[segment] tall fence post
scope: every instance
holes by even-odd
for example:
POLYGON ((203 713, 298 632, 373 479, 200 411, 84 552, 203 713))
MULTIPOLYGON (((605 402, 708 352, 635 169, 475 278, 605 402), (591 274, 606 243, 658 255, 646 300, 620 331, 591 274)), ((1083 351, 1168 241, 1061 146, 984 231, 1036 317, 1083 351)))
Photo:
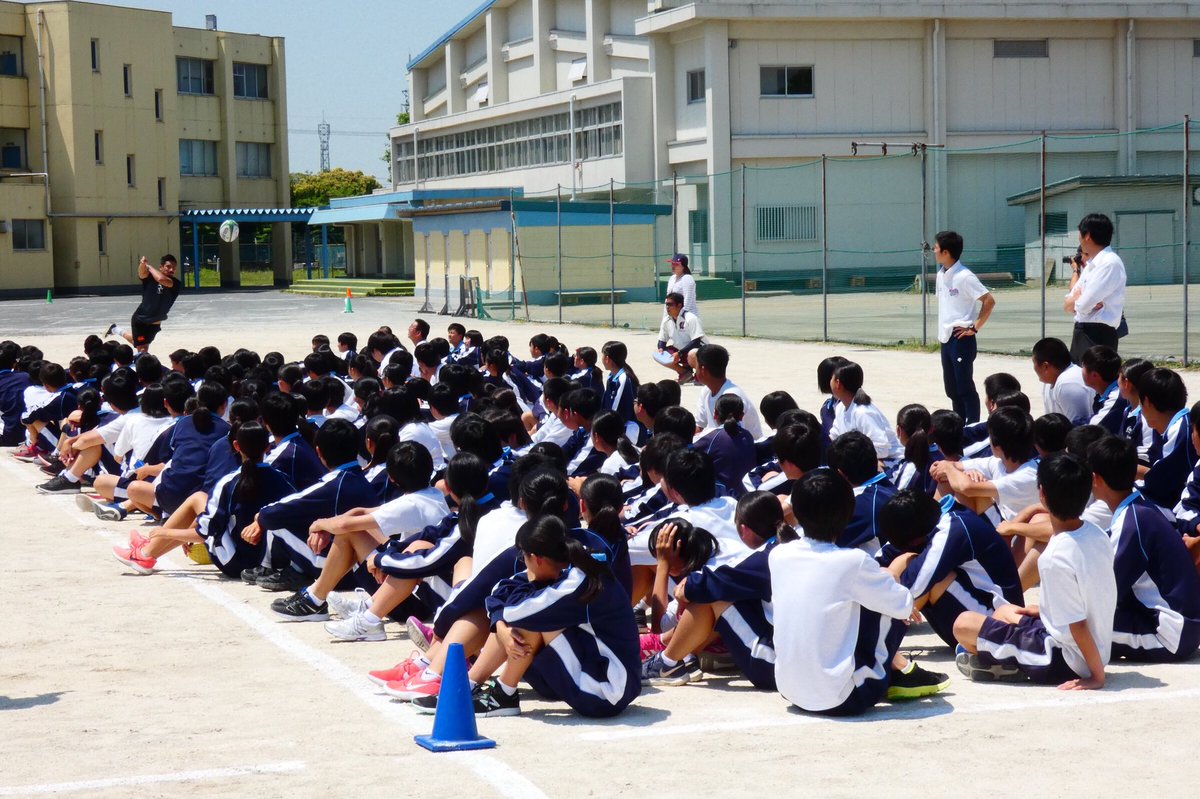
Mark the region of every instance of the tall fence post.
POLYGON ((610 178, 609 202, 610 206, 609 220, 610 244, 610 326, 615 327, 616 286, 615 281, 615 187, 614 180, 610 178))
MULTIPOLYGON (((675 171, 672 172, 671 216, 672 234, 672 255, 679 251, 678 240, 678 202, 677 175, 675 171)), ((658 266, 656 262, 655 273, 655 280, 657 285, 658 266)))
POLYGON ((425 294, 424 303, 418 311, 418 313, 429 313, 433 311, 431 300, 431 264, 430 235, 427 231, 422 237, 424 241, 424 270, 425 294))
POLYGON ((828 341, 829 337, 828 318, 828 258, 829 252, 828 241, 827 166, 827 155, 821 154, 821 219, 822 231, 821 235, 822 253, 821 280, 822 306, 822 341, 828 341))
POLYGON ((1183 184, 1183 242, 1182 265, 1183 287, 1183 349, 1182 364, 1186 367, 1189 362, 1189 304, 1190 282, 1189 266, 1191 190, 1190 183, 1190 115, 1185 115, 1184 120, 1183 184))
POLYGON ((562 258, 562 207, 561 184, 556 184, 556 232, 557 236, 556 253, 556 265, 558 289, 557 296, 557 302, 558 324, 563 323, 563 299, 562 295, 563 289, 562 258))
POLYGON ((740 204, 741 210, 740 229, 740 265, 741 287, 741 336, 747 336, 747 291, 746 258, 746 167, 743 163, 741 169, 740 204))
POLYGON ((1043 130, 1040 137, 1040 147, 1039 214, 1040 264, 1041 281, 1040 296, 1041 338, 1046 338, 1046 294, 1047 284, 1050 276, 1047 272, 1046 257, 1046 210, 1045 206, 1046 192, 1046 134, 1043 130))
POLYGON ((930 247, 928 240, 927 171, 927 149, 923 143, 920 147, 920 163, 922 188, 921 231, 921 255, 920 272, 918 284, 921 295, 922 325, 922 346, 928 346, 928 323, 927 258, 930 247))

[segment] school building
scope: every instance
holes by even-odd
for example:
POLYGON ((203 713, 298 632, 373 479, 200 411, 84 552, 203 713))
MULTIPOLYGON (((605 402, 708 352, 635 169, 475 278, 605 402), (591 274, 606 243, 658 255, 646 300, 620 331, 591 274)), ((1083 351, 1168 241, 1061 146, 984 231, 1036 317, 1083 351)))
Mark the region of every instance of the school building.
MULTIPOLYGON (((138 259, 172 252, 182 259, 179 212, 207 208, 275 208, 289 205, 284 39, 219 31, 212 17, 206 30, 174 26, 169 13, 80 2, 17 3, 0 0, 0 293, 99 290, 135 285, 138 259)), ((289 225, 273 224, 273 265, 277 275, 291 273, 289 225)), ((226 247, 220 255, 222 278, 237 279, 238 248, 226 247)))
MULTIPOLYGON (((642 258, 651 270, 654 252, 688 251, 696 273, 737 279, 743 272, 761 284, 777 273, 820 269, 822 235, 835 252, 826 256, 831 273, 870 284, 872 270, 916 270, 922 234, 952 226, 964 233, 975 266, 1022 271, 1028 251, 1026 208, 1009 200, 1041 184, 1038 134, 1081 134, 1046 159, 1046 181, 1170 173, 1182 164, 1176 135, 1121 136, 1132 131, 1182 123, 1200 91, 1200 21, 1193 6, 1179 3, 1012 0, 984 3, 883 2, 682 2, 670 0, 489 0, 409 61, 411 122, 391 130, 393 192, 432 192, 482 187, 607 204, 611 180, 618 200, 671 208, 669 229, 642 258), (894 157, 912 144, 927 145, 926 157, 894 157)), ((571 281, 604 289, 611 273, 576 261, 571 281)), ((442 285, 442 268, 461 276, 464 263, 431 257, 431 284, 442 285)), ((463 231, 450 230, 451 252, 462 252, 463 231)), ((368 227, 358 234, 374 241, 383 234, 368 227)))

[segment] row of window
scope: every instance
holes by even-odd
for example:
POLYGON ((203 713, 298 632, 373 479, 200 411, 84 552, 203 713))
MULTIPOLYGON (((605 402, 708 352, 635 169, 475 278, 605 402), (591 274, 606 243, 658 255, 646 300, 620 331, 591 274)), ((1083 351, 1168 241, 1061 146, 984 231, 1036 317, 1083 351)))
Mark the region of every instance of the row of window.
MULTIPOLYGON (((14 251, 22 252, 41 251, 46 250, 44 220, 14 219, 11 224, 12 230, 12 247, 14 251)), ((107 253, 107 222, 101 221, 97 223, 97 253, 103 255, 107 253)), ((164 208, 162 194, 164 179, 160 179, 160 208, 164 208)))
MULTIPOLYGON (((215 95, 215 61, 206 59, 178 57, 177 62, 177 89, 180 94, 207 95, 215 95)), ((233 67, 233 93, 236 98, 251 99, 269 99, 268 65, 234 62, 233 67)))
MULTIPOLYGON (((414 143, 411 138, 398 140, 396 149, 398 182, 407 183, 422 179, 451 177, 548 165, 568 163, 571 157, 571 122, 569 113, 557 113, 536 118, 457 133, 420 139, 416 144, 417 162, 414 166, 414 143)), ((623 152, 621 102, 576 110, 574 125, 575 157, 577 161, 619 155, 623 152)))

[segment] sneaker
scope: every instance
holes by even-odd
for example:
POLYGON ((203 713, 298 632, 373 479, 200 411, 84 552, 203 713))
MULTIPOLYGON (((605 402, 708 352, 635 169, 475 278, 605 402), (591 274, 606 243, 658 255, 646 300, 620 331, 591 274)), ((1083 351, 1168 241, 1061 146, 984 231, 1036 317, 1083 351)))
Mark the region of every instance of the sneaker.
POLYGON ((406 633, 409 640, 423 653, 429 650, 435 637, 433 627, 422 622, 414 616, 409 616, 406 622, 406 633))
POLYGON ((39 455, 36 461, 41 471, 50 476, 54 476, 59 474, 66 468, 64 463, 58 458, 54 456, 43 456, 39 455))
POLYGON ((389 669, 368 672, 368 679, 382 687, 391 682, 404 682, 414 674, 423 671, 426 665, 420 658, 420 653, 414 651, 408 659, 389 669))
POLYGON ((640 660, 644 662, 655 654, 664 651, 665 647, 661 639, 661 635, 653 633, 645 633, 639 635, 640 649, 640 660))
POLYGON ((128 515, 128 511, 118 502, 101 502, 95 502, 92 509, 96 517, 105 521, 122 521, 126 519, 128 515))
POLYGON ((328 604, 324 603, 317 604, 309 595, 307 590, 300 590, 287 597, 278 599, 271 603, 271 611, 282 620, 292 622, 315 621, 323 621, 329 619, 328 604))
POLYGON ((989 682, 1019 679, 1022 673, 1018 667, 996 663, 986 667, 977 655, 970 653, 960 643, 956 648, 955 662, 960 672, 972 681, 989 682))
POLYGON ((129 540, 129 546, 134 549, 138 549, 149 542, 149 538, 136 530, 130 531, 129 540))
POLYGON ((241 573, 241 578, 243 582, 254 586, 259 578, 271 573, 273 570, 267 567, 258 566, 245 569, 241 573))
POLYGON ((78 509, 85 512, 93 512, 97 503, 106 501, 101 497, 81 492, 75 496, 75 503, 78 509))
POLYGON ((643 605, 637 605, 634 609, 635 624, 640 628, 649 628, 649 613, 648 608, 643 605))
POLYGON ((910 667, 907 672, 892 670, 887 695, 888 700, 905 699, 913 699, 931 695, 940 692, 950 685, 950 679, 948 675, 923 669, 914 661, 910 661, 910 667))
POLYGON ((704 680, 704 672, 709 669, 704 669, 704 661, 698 658, 694 655, 688 655, 682 662, 687 672, 689 678, 689 682, 698 682, 704 680))
POLYGON ((333 638, 343 641, 384 641, 387 637, 382 620, 371 624, 365 617, 365 613, 358 613, 337 621, 331 621, 325 624, 325 630, 333 638))
POLYGON ((481 717, 493 717, 516 716, 521 714, 520 705, 520 690, 515 691, 510 695, 501 687, 495 678, 476 687, 472 694, 472 702, 475 715, 481 717))
POLYGON ((115 333, 118 327, 117 323, 111 323, 106 329, 104 333, 102 334, 102 338, 107 338, 115 335, 115 333))
POLYGON ((291 591, 296 591, 307 586, 311 583, 311 579, 291 568, 272 570, 258 578, 254 583, 259 587, 265 590, 274 592, 291 591))
POLYGON ((718 638, 702 650, 699 655, 699 668, 706 672, 719 673, 737 671, 738 667, 727 647, 722 640, 718 638))
POLYGON ((673 666, 668 667, 663 660, 662 652, 653 655, 641 665, 641 680, 643 685, 686 685, 691 678, 687 667, 683 661, 677 663, 673 666))
POLYGON ((371 603, 371 596, 365 589, 357 588, 352 592, 331 592, 327 598, 330 612, 340 618, 345 619, 362 612, 370 609, 371 603))
POLYGON ((384 692, 393 698, 405 701, 410 701, 425 697, 435 700, 441 686, 441 679, 440 675, 428 680, 424 676, 424 668, 420 671, 415 671, 405 680, 386 683, 383 687, 384 692))
POLYGON ((39 456, 50 455, 47 451, 36 445, 24 444, 16 449, 12 454, 15 459, 23 462, 36 462, 39 456))
POLYGON ((140 548, 122 547, 113 547, 112 552, 116 559, 140 574, 149 574, 153 573, 156 563, 155 559, 141 557, 138 553, 140 548))
POLYGON ((80 489, 80 484, 69 480, 60 473, 47 482, 39 485, 36 488, 39 493, 48 494, 57 494, 78 493, 80 489))
POLYGON ((676 381, 680 386, 687 385, 694 382, 694 372, 690 370, 689 371, 679 376, 676 381))

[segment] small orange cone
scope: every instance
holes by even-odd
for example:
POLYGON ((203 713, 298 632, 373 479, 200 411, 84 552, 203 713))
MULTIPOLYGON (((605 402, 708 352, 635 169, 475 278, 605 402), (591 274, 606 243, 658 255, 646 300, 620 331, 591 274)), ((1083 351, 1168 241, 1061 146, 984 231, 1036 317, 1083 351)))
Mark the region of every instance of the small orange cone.
POLYGON ((350 314, 353 313, 352 302, 352 293, 349 287, 346 290, 345 304, 344 309, 344 313, 350 314))

